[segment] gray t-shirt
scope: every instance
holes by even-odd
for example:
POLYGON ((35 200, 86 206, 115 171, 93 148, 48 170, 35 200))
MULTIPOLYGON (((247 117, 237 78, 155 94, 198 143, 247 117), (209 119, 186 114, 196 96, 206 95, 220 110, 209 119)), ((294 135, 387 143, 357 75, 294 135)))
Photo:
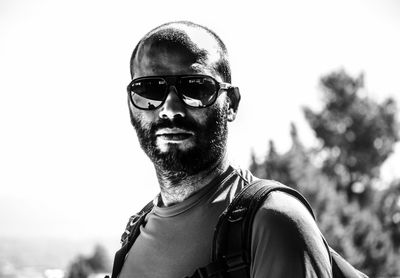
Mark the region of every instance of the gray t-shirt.
MULTIPOLYGON (((175 205, 167 207, 161 207, 156 204, 145 220, 145 225, 140 227, 140 233, 126 257, 119 278, 181 278, 192 275, 197 268, 204 266, 211 262, 212 243, 214 230, 219 216, 242 188, 255 179, 249 172, 229 167, 225 173, 184 201, 175 205)), ((313 219, 310 214, 300 201, 282 192, 275 192, 270 195, 257 213, 254 221, 251 248, 251 255, 252 261, 250 271, 253 278, 267 277, 271 278, 286 277, 331 277, 331 271, 330 258, 325 243, 313 219)))

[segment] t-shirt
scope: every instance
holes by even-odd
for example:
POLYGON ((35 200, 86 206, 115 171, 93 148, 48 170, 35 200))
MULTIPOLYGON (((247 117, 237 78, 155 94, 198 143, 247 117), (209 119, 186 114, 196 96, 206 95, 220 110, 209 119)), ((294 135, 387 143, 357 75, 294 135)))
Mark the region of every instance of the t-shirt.
MULTIPOLYGON (((250 183, 255 179, 250 172, 230 167, 224 173, 190 197, 182 202, 168 207, 159 206, 157 201, 159 196, 155 199, 155 205, 151 212, 146 216, 144 224, 140 228, 140 233, 127 255, 122 269, 118 278, 181 278, 192 275, 195 270, 210 263, 211 259, 213 235, 219 216, 243 187, 250 183)), ((311 215, 301 202, 286 193, 280 192, 272 192, 256 214, 253 225, 251 245, 251 261, 250 272, 252 278, 305 277, 332 277, 330 259, 325 242, 311 215)))

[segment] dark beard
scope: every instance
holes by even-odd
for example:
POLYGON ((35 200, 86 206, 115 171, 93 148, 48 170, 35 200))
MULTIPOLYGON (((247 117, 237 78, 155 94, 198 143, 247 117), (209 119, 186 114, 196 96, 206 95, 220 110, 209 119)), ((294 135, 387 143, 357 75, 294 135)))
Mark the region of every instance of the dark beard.
POLYGON ((200 125, 192 119, 179 117, 172 120, 168 119, 159 119, 159 121, 152 123, 148 126, 143 126, 138 119, 134 118, 131 112, 130 113, 132 123, 136 130, 141 147, 154 164, 157 169, 163 172, 163 174, 172 179, 180 179, 200 172, 209 168, 223 157, 226 149, 227 131, 227 105, 221 108, 214 107, 210 107, 210 113, 204 125, 200 125), (189 149, 183 151, 173 144, 171 144, 167 152, 161 152, 158 148, 156 144, 157 139, 155 134, 158 129, 163 128, 172 128, 174 127, 181 128, 195 132, 195 145, 189 149))

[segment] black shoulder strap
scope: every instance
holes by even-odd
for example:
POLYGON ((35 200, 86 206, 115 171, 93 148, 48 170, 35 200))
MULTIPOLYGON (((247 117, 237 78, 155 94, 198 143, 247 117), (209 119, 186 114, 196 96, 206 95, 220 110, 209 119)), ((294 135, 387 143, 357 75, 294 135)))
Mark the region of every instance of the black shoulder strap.
POLYGON ((238 194, 220 217, 217 225, 213 243, 213 261, 224 261, 229 269, 233 268, 230 272, 230 277, 249 277, 250 253, 252 225, 255 215, 259 208, 264 202, 270 192, 277 190, 289 193, 299 199, 306 207, 314 217, 311 207, 302 195, 291 188, 272 180, 257 180, 246 187, 238 194))
MULTIPOLYGON (((121 237, 121 243, 123 246, 126 241, 131 239, 133 235, 132 234, 140 217, 144 215, 144 216, 148 214, 152 209, 154 206, 153 201, 150 201, 149 203, 140 210, 140 212, 130 217, 125 229, 125 230, 121 237)), ((137 236, 136 234, 135 239, 137 236)))
POLYGON ((212 251, 212 263, 195 271, 191 278, 216 277, 221 277, 240 278, 249 277, 250 255, 251 237, 246 236, 251 234, 251 228, 255 214, 259 207, 271 191, 279 189, 283 191, 287 191, 297 195, 304 200, 307 207, 312 215, 312 209, 305 200, 298 192, 277 182, 270 180, 258 180, 246 186, 235 198, 220 216, 215 230, 212 251))
POLYGON ((122 247, 116 253, 114 259, 112 273, 111 278, 117 278, 122 268, 126 256, 134 242, 138 236, 140 231, 140 227, 143 223, 147 214, 151 211, 154 206, 153 201, 151 201, 137 214, 131 216, 129 220, 125 230, 121 237, 122 247))

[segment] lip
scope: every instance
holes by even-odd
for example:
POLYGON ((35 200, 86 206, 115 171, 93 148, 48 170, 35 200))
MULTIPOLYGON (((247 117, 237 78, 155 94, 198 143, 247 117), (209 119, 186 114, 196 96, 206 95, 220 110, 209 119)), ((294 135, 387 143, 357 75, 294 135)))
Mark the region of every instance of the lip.
POLYGON ((157 130, 155 134, 157 135, 156 136, 168 135, 181 134, 194 135, 194 132, 185 129, 179 128, 164 128, 157 130))
POLYGON ((193 131, 185 130, 187 129, 177 128, 162 128, 155 133, 155 135, 159 138, 170 141, 182 141, 187 139, 195 135, 193 131))

